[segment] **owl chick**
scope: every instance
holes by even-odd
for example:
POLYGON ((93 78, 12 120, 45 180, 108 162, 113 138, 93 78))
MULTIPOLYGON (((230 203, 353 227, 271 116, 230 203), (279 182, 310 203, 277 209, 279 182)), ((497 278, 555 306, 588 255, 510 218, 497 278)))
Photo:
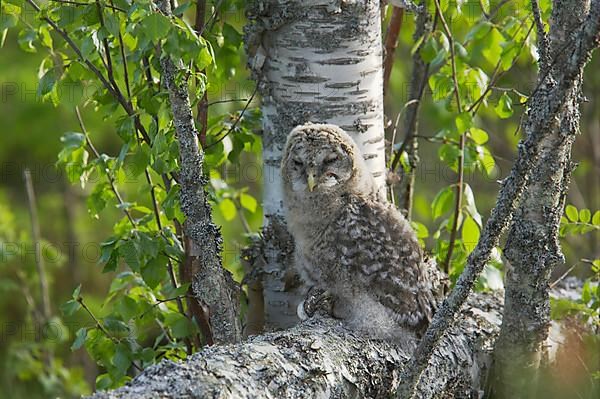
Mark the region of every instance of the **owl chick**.
POLYGON ((295 240, 295 266, 307 284, 329 292, 333 300, 333 315, 346 321, 350 328, 366 332, 373 336, 385 338, 396 336, 399 326, 418 332, 429 323, 436 306, 436 282, 430 276, 437 276, 437 270, 432 262, 426 262, 416 236, 409 223, 396 208, 379 197, 377 188, 358 148, 350 136, 337 126, 324 124, 307 124, 293 129, 287 140, 281 166, 288 226, 295 240))

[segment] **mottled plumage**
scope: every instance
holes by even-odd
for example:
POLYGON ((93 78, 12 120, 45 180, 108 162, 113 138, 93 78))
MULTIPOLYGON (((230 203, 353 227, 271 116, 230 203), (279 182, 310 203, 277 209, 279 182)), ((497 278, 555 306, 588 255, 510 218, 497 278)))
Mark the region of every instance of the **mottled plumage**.
POLYGON ((307 124, 296 128, 289 135, 282 161, 282 171, 288 226, 296 242, 295 264, 300 274, 308 284, 328 291, 333 295, 334 315, 345 320, 351 328, 366 331, 380 337, 394 336, 398 326, 420 331, 429 321, 435 309, 437 291, 439 287, 438 275, 433 262, 424 261, 423 252, 409 223, 395 207, 379 197, 374 182, 354 141, 338 126, 319 124, 307 124))

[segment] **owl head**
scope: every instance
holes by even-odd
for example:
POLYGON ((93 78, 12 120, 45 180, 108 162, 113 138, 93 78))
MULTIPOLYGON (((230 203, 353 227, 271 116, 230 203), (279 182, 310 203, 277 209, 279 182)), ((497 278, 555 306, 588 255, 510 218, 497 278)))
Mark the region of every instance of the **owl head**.
POLYGON ((334 125, 309 123, 295 127, 289 134, 282 160, 282 175, 286 192, 309 197, 317 197, 321 194, 331 194, 340 193, 348 189, 359 185, 360 181, 364 179, 363 173, 366 169, 360 151, 350 136, 340 128, 334 125))

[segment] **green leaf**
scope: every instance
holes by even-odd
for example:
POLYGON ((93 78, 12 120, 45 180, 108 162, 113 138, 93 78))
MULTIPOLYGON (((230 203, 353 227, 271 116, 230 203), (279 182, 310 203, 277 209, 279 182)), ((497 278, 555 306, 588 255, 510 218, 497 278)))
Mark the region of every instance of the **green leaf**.
POLYGON ((100 391, 105 390, 106 390, 112 387, 113 382, 109 374, 105 373, 97 376, 95 381, 96 389, 100 391))
POLYGON ((485 171, 488 177, 492 177, 495 171, 496 162, 490 151, 485 146, 481 146, 481 152, 478 152, 479 156, 479 161, 480 165, 485 171))
POLYGON ((183 338, 189 336, 193 331, 193 326, 188 318, 179 313, 170 313, 165 316, 165 324, 170 327, 175 338, 183 338))
POLYGON ((423 46, 420 51, 421 57, 425 63, 431 63, 437 55, 437 45, 436 41, 434 37, 430 35, 428 39, 423 46))
POLYGON ((242 42, 242 36, 234 27, 227 23, 223 23, 223 34, 225 42, 225 45, 232 46, 236 48, 240 46, 242 42))
POLYGON ((499 100, 498 104, 494 109, 497 115, 502 119, 506 119, 513 115, 512 100, 508 94, 504 93, 499 100))
POLYGON ((256 211, 257 207, 257 203, 256 199, 252 196, 248 194, 244 193, 240 193, 240 200, 241 206, 248 210, 249 212, 253 213, 256 211))
POLYGON ((73 351, 80 349, 83 345, 87 336, 87 328, 84 327, 79 329, 76 334, 76 337, 70 349, 73 351))
POLYGON ((565 209, 565 213, 568 219, 572 222, 577 222, 579 218, 578 213, 578 211, 576 207, 572 205, 567 205, 565 209))
POLYGON ((166 37, 169 32, 171 28, 171 24, 169 19, 163 15, 156 12, 147 16, 142 20, 141 25, 145 34, 154 42, 156 42, 166 37))
POLYGON ((59 72, 57 68, 49 68, 45 73, 40 79, 38 86, 38 96, 42 97, 46 95, 52 91, 60 77, 59 72))
POLYGON ((477 209, 473 192, 469 184, 465 183, 463 192, 464 198, 464 206, 471 217, 477 222, 478 226, 482 227, 482 219, 477 209))
POLYGON ((139 311, 137 302, 130 296, 126 295, 119 300, 116 305, 116 309, 123 318, 124 320, 128 320, 132 319, 137 315, 139 311))
POLYGON ((156 288, 166 275, 167 265, 167 261, 166 257, 162 256, 158 256, 150 261, 142 267, 141 271, 142 277, 148 286, 152 289, 156 288))
POLYGON ((131 365, 131 360, 129 354, 129 348, 125 344, 121 343, 116 346, 114 355, 112 359, 112 363, 117 369, 121 374, 125 374, 131 365))
POLYGON ((478 224, 468 215, 463 222, 461 233, 462 233, 461 237, 467 253, 471 253, 474 248, 479 240, 480 232, 478 224))
POLYGON ((223 216, 226 221, 232 221, 235 217, 237 212, 236 207, 234 203, 231 199, 227 198, 224 198, 219 204, 219 208, 223 216))
POLYGON ((481 51, 487 61, 492 65, 496 65, 500 59, 502 52, 502 46, 504 43, 504 38, 502 34, 496 28, 492 27, 485 37, 485 48, 481 51))
POLYGON ((579 220, 584 223, 589 223, 591 219, 591 211, 588 209, 583 209, 579 211, 579 220))
POLYGON ((424 224, 418 222, 412 221, 411 220, 411 224, 416 233, 418 238, 421 239, 427 238, 429 236, 429 232, 427 228, 424 224))
POLYGON ((60 308, 62 313, 66 316, 70 316, 74 314, 75 312, 81 308, 81 304, 78 301, 74 300, 70 300, 63 304, 62 304, 60 308))
POLYGON ((473 141, 477 144, 482 145, 486 143, 489 139, 488 133, 481 129, 473 127, 471 127, 469 131, 469 135, 473 141))
POLYGON ((593 216, 592 219, 592 224, 596 226, 600 226, 600 211, 596 211, 593 216))
POLYGON ((449 186, 442 189, 438 193, 434 199, 431 207, 432 211, 432 216, 434 220, 438 218, 447 212, 451 211, 454 200, 454 192, 453 188, 449 186))
POLYGON ((457 129, 459 133, 463 133, 470 129, 471 128, 473 123, 471 114, 467 112, 464 112, 460 114, 455 118, 455 124, 457 129))
POLYGON ((74 300, 78 300, 80 296, 81 286, 81 284, 79 284, 75 289, 72 294, 72 299, 74 300))
POLYGON ((133 240, 126 240, 121 243, 118 248, 119 254, 133 271, 140 271, 140 263, 138 251, 134 244, 133 240))
POLYGON ((112 35, 116 37, 119 35, 120 31, 120 24, 119 20, 116 15, 109 11, 108 11, 104 13, 104 18, 105 26, 108 32, 112 35))

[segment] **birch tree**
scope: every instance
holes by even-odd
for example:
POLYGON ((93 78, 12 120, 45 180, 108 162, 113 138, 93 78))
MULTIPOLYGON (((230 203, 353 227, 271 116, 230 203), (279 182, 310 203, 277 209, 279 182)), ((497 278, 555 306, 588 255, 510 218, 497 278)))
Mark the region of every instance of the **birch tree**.
POLYGON ((279 170, 282 150, 288 133, 297 125, 307 122, 333 123, 342 127, 355 139, 384 196, 385 177, 384 128, 382 75, 381 12, 379 1, 362 0, 352 1, 322 0, 300 1, 259 0, 252 2, 249 14, 252 22, 246 37, 250 66, 262 96, 263 129, 264 193, 263 203, 265 218, 263 250, 265 261, 261 271, 265 302, 265 318, 268 327, 288 327, 297 323, 296 308, 304 292, 301 283, 290 270, 290 259, 293 243, 286 230, 283 212, 279 170))

